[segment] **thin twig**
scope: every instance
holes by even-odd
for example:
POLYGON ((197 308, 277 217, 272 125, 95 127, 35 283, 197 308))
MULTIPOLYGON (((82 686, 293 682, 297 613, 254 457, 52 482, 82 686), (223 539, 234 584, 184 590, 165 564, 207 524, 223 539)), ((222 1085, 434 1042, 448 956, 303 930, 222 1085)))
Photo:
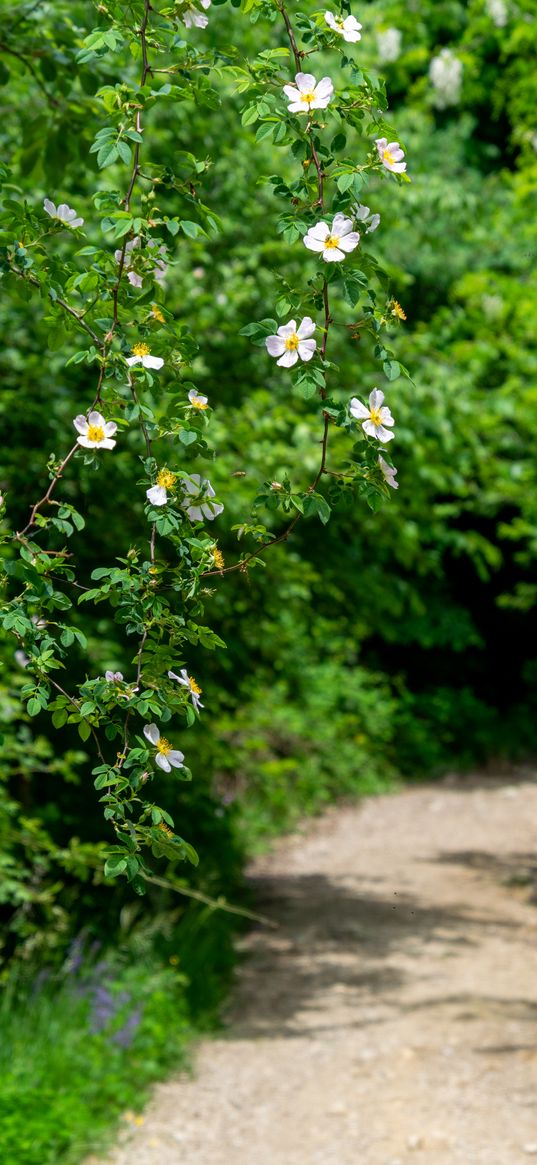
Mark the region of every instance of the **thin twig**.
POLYGON ((24 54, 14 49, 9 45, 2 41, 0 44, 0 53, 6 53, 21 62, 25 68, 29 71, 35 82, 46 98, 47 101, 52 108, 60 108, 60 102, 54 97, 50 93, 32 64, 24 54))
POLYGON ((278 929, 278 923, 267 917, 241 907, 231 905, 223 898, 213 899, 199 891, 191 889, 145 873, 142 869, 139 874, 145 881, 165 889, 168 889, 200 902, 215 910, 219 909, 262 924, 274 929, 278 929))
POLYGON ((302 58, 302 53, 299 51, 290 19, 284 4, 278 0, 276 0, 276 4, 284 20, 291 48, 294 58, 297 71, 301 72, 302 58))
MULTIPOLYGON (((63 299, 59 297, 54 300, 54 304, 59 306, 75 319, 80 326, 88 333, 101 350, 103 346, 102 339, 86 322, 82 315, 73 308, 63 299)), ((11 272, 16 275, 42 290, 42 286, 39 280, 34 276, 19 270, 11 265, 11 272)))

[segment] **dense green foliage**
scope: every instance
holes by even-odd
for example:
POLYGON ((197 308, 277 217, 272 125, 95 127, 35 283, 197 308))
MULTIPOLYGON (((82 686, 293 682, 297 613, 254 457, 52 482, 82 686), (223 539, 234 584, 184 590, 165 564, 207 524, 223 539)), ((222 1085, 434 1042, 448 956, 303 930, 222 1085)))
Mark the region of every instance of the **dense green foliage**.
MULTIPOLYGON (((353 303, 336 282, 330 357, 339 366, 336 403, 384 385, 398 425, 392 449, 400 487, 380 509, 327 482, 326 496, 336 504, 328 526, 306 517, 285 542, 265 553, 265 567, 206 579, 205 618, 228 648, 211 654, 191 643, 186 658, 203 690, 207 718, 172 735, 195 776, 189 786, 161 773, 153 792, 200 854, 200 867, 188 873, 188 887, 239 902, 241 862, 270 835, 337 797, 388 788, 401 774, 415 778, 501 754, 512 758, 535 751, 537 345, 535 78, 528 66, 537 46, 537 5, 530 0, 376 0, 353 9, 364 29, 352 57, 374 80, 379 70, 387 80, 388 120, 405 146, 412 181, 395 191, 393 179, 374 172, 360 199, 381 215, 381 226, 361 247, 387 271, 387 294, 402 303, 408 321, 389 318, 385 344, 413 375, 388 382, 360 321, 368 301, 353 303)), ((227 565, 257 544, 244 528, 257 492, 290 472, 295 493, 305 492, 318 466, 319 415, 242 328, 275 315, 275 299, 294 304, 316 267, 273 228, 286 203, 262 175, 296 181, 297 160, 245 113, 253 97, 240 91, 239 60, 286 43, 272 5, 213 3, 208 27, 188 34, 193 45, 216 56, 221 69, 197 72, 197 104, 162 102, 151 129, 151 162, 169 158, 188 184, 197 158, 196 195, 209 210, 188 212, 205 230, 182 233, 180 258, 158 299, 178 343, 197 343, 186 356, 196 387, 216 405, 206 441, 195 446, 226 509, 214 528, 227 565)), ((29 716, 20 694, 28 678, 15 657, 12 634, 1 633, 0 907, 5 965, 15 953, 32 971, 38 959, 59 969, 75 936, 115 945, 121 911, 132 909, 132 889, 102 877, 106 838, 91 774, 95 758, 75 725, 55 729, 46 715, 29 716)), ((116 83, 118 59, 112 51, 70 68, 96 18, 92 3, 30 4, 1 3, 0 61, 2 159, 13 159, 4 195, 38 215, 45 197, 70 203, 91 222, 98 171, 89 150, 104 113, 96 90, 116 83)), ((52 302, 10 275, 0 310, 5 344, 0 356, 5 447, 0 482, 12 528, 23 528, 47 459, 91 392, 92 367, 67 362, 79 340, 52 302)), ((150 885, 132 920, 133 935, 154 917, 146 977, 130 970, 133 937, 111 974, 146 1017, 136 1036, 140 1087, 173 1060, 188 1025, 214 1007, 229 970, 232 916, 171 902, 166 889, 150 885), (178 951, 186 978, 169 990, 169 959, 178 951)), ((79 461, 64 474, 61 498, 81 510, 87 526, 70 541, 87 577, 139 537, 143 470, 133 447, 108 459, 106 475, 79 461)), ((109 606, 78 608, 77 625, 88 645, 69 644, 61 686, 118 669, 132 674, 132 647, 109 606)), ((99 1127, 104 1099, 90 1093, 108 1054, 111 1032, 87 1037, 88 999, 75 1003, 64 973, 59 1004, 68 996, 75 1042, 84 1039, 90 1082, 84 1100, 99 1127)), ((76 1160, 84 1141, 72 1142, 82 1096, 74 1085, 53 1141, 50 1120, 30 1129, 40 1162, 76 1160)), ((41 1051, 32 1072, 17 1049, 10 1086, 25 1097, 0 1155, 8 1161, 34 1109, 41 1051)), ((114 1044, 115 1110, 138 1106, 127 1066, 130 1053, 114 1044)), ((36 995, 27 1022, 49 1035, 59 1019, 49 988, 36 995)), ((252 519, 277 534, 286 524, 268 492, 252 519)), ((164 183, 157 202, 164 216, 183 215, 182 192, 164 183)), ((371 144, 358 123, 348 131, 345 155, 362 160, 371 144)), ((78 1051, 63 1031, 54 1071, 68 1062, 83 1083, 78 1051)), ((344 67, 328 45, 325 66, 338 90, 344 85, 344 67)), ((332 466, 346 465, 345 435, 335 432, 332 466)), ((53 259, 60 282, 67 258, 59 235, 53 259)), ((306 0, 288 9, 312 15, 318 8, 306 0)), ((205 471, 185 444, 188 468, 205 471)), ((139 310, 150 314, 154 295, 148 291, 139 310)), ((120 58, 127 77, 135 66, 126 54, 120 58)), ((177 880, 176 867, 158 871, 177 880)))
POLYGON ((146 1096, 147 1086, 167 1068, 181 1064, 188 1027, 184 1004, 171 975, 152 976, 144 965, 119 979, 104 978, 105 986, 96 986, 92 981, 40 991, 27 1003, 21 1016, 17 1008, 2 1014, 2 1044, 1 1059, 3 1084, 0 1111, 2 1159, 8 1165, 56 1165, 60 1161, 79 1165, 89 1146, 98 1144, 103 1133, 121 1113, 134 1118, 146 1096), (142 1015, 131 1039, 126 1027, 127 1005, 133 1028, 142 1015))

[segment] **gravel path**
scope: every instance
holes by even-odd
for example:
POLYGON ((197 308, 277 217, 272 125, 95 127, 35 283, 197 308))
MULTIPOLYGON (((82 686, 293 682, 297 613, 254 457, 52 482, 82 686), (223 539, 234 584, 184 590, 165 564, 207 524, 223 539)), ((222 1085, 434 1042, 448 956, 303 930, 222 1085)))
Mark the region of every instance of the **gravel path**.
POLYGON ((537 832, 537 785, 527 771, 517 783, 487 779, 422 787, 330 812, 300 833, 284 839, 252 871, 260 909, 278 920, 278 930, 257 929, 250 937, 225 1035, 199 1043, 194 1079, 177 1078, 157 1088, 142 1125, 130 1129, 107 1165, 418 1165, 521 1165, 537 1156, 537 911, 533 902, 537 832))

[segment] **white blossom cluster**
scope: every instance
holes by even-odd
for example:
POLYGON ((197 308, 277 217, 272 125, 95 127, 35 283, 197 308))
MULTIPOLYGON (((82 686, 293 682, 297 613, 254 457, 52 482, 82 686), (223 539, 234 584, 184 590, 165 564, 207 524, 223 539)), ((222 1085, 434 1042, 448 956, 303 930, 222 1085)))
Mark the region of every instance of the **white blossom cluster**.
POLYGON ((496 26, 500 28, 504 27, 507 23, 509 14, 507 5, 504 0, 486 0, 486 10, 487 14, 496 26))
MULTIPOLYGON (((381 218, 362 203, 352 209, 353 218, 340 213, 334 215, 331 223, 321 220, 308 229, 303 238, 304 246, 328 263, 341 263, 359 245, 361 236, 354 223, 355 218, 367 235, 377 229, 381 218)), ((179 475, 164 467, 157 474, 155 483, 145 491, 149 504, 163 507, 179 489, 179 504, 191 522, 215 519, 223 510, 223 505, 214 501, 215 492, 210 482, 197 474, 179 475)), ((294 319, 279 327, 276 334, 266 338, 266 349, 282 368, 292 368, 298 361, 309 362, 315 354, 318 346, 313 336, 318 325, 307 315, 298 325, 294 319)), ((317 81, 312 74, 297 72, 293 83, 283 87, 290 113, 311 116, 314 110, 325 110, 334 95, 333 81, 326 76, 317 81)), ((365 434, 384 443, 391 441, 394 422, 381 391, 375 388, 369 398, 369 407, 354 397, 350 403, 350 416, 360 420, 365 434)), ((93 408, 87 415, 79 414, 74 420, 78 445, 88 450, 113 449, 118 425, 93 408)), ((462 64, 445 48, 430 64, 430 77, 437 91, 437 103, 451 104, 460 88, 462 64)), ((136 268, 142 240, 136 236, 115 252, 115 260, 126 273, 129 283, 136 288, 142 287, 143 280, 136 268)), ((406 172, 404 153, 399 144, 380 138, 375 141, 378 158, 383 168, 397 175, 406 172)), ((362 25, 352 16, 341 17, 326 11, 325 21, 330 31, 352 44, 360 41, 362 25)), ((163 357, 153 356, 145 343, 136 343, 125 360, 129 369, 159 371, 164 365, 163 357)), ((48 198, 43 203, 46 214, 71 230, 83 226, 84 220, 65 203, 57 205, 48 198)), ((211 0, 195 0, 184 7, 182 19, 186 27, 204 29, 209 22, 205 12, 211 7, 211 0)), ((388 28, 377 37, 381 60, 396 60, 401 50, 402 33, 396 28, 388 28)), ((179 756, 159 734, 154 724, 146 734, 157 749, 157 762, 168 771, 169 764, 179 766, 179 756)), ((153 251, 153 278, 161 283, 166 273, 166 247, 148 239, 147 248, 153 251)), ((190 690, 195 710, 201 707, 198 688, 183 669, 179 676, 170 671, 169 676, 190 690)), ((189 407, 198 410, 208 409, 208 398, 191 389, 188 394, 189 407)), ((395 490, 395 469, 379 457, 379 465, 385 481, 395 490)), ((502 0, 487 0, 487 7, 496 23, 500 21, 505 6, 502 0)), ((120 678, 120 673, 109 672, 106 677, 120 678)))
POLYGON ((391 63, 396 61, 399 57, 401 53, 402 39, 402 34, 401 30, 395 27, 391 27, 377 32, 376 36, 379 59, 382 63, 391 63))
POLYGON ((453 54, 449 48, 443 48, 438 55, 431 59, 429 70, 429 77, 434 90, 434 104, 439 109, 444 109, 459 103, 462 83, 463 69, 462 61, 453 54))

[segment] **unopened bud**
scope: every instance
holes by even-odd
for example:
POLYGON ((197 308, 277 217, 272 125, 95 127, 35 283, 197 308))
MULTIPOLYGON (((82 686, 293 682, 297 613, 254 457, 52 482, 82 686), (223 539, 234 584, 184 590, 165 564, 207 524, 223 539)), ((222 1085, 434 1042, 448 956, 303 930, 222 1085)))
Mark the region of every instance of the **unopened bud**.
POLYGON ((283 488, 281 483, 280 483, 276 481, 272 481, 271 484, 271 489, 276 490, 280 490, 283 488))

